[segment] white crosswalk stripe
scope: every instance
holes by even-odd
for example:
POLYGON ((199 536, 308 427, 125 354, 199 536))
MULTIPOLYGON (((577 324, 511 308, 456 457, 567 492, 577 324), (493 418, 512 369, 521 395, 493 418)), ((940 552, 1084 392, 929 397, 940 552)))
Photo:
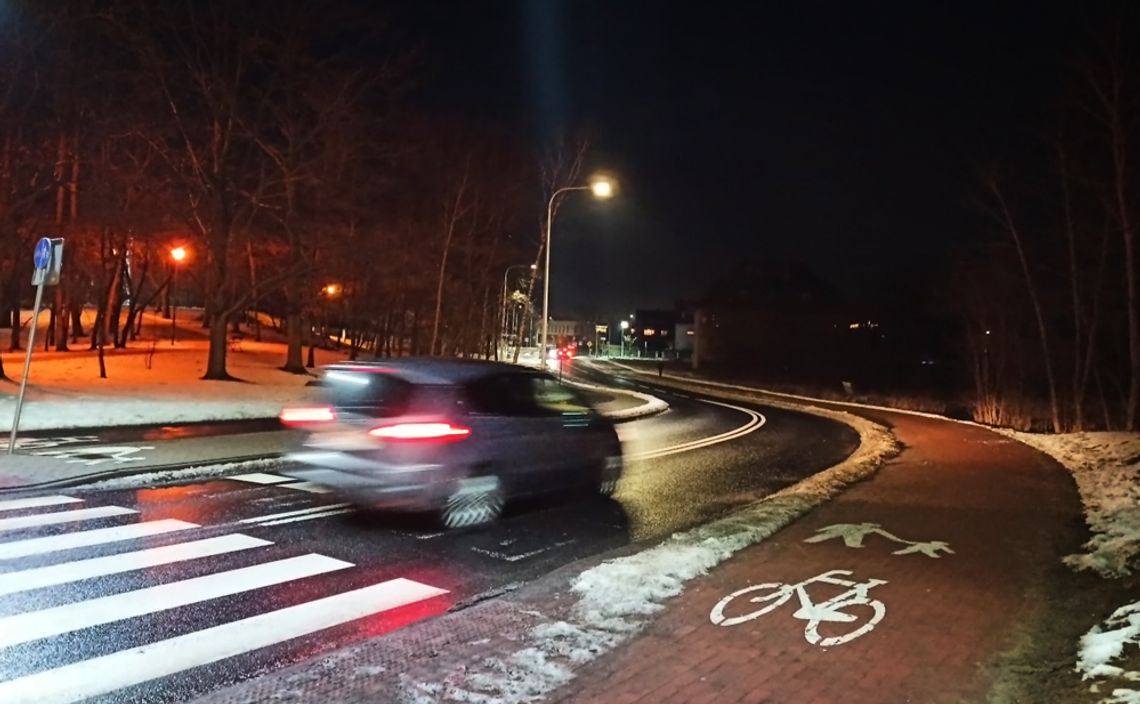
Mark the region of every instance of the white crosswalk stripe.
POLYGON ((0 512, 32 508, 52 506, 73 503, 81 503, 82 499, 65 496, 45 496, 20 499, 0 501, 0 512))
POLYGON ((227 479, 262 485, 270 485, 276 488, 288 489, 318 494, 331 493, 331 489, 309 481, 298 481, 290 477, 270 473, 257 472, 228 476, 227 479))
POLYGON ((342 593, 142 646, 0 683, 0 702, 7 704, 68 704, 251 651, 447 593, 441 589, 403 578, 398 578, 367 587, 342 593))
MULTIPOLYGON (((265 610, 273 601, 254 595, 262 590, 353 568, 353 563, 314 553, 283 557, 259 551, 289 547, 238 532, 202 537, 186 532, 211 530, 192 522, 162 519, 98 528, 101 519, 138 513, 133 509, 105 506, 52 510, 84 500, 58 496, 0 502, 0 510, 40 511, 0 519, 0 608, 6 604, 3 598, 21 593, 20 601, 9 601, 0 618, 0 704, 45 704, 79 702, 251 652, 366 617, 446 594, 446 590, 401 577, 271 610, 265 610), (184 613, 198 613, 200 619, 228 612, 210 606, 196 612, 176 610, 227 599, 242 606, 242 618, 191 631, 184 613), (103 636, 100 629, 113 628, 128 619, 139 619, 142 627, 130 631, 153 641, 115 652, 116 639, 103 636), (90 654, 76 661, 75 648, 54 642, 84 629, 92 629, 81 652, 90 654), (5 535, 5 531, 36 529, 43 526, 66 526, 69 532, 47 536, 5 535), (51 653, 48 660, 4 660, 28 647, 51 653), (130 543, 158 536, 181 537, 182 541, 155 547, 130 543), (178 579, 180 564, 192 562, 193 577, 178 579), (50 556, 86 547, 82 555, 61 554, 54 563, 43 564, 50 556), (18 560, 36 557, 36 562, 23 570, 18 560), (125 584, 112 576, 130 574, 125 584), (12 561, 16 570, 2 571, 12 561)), ((252 519, 258 527, 341 514, 353 510, 342 504, 330 504, 252 519)))
POLYGON ((152 587, 64 605, 57 607, 0 618, 0 648, 98 625, 140 616, 350 567, 353 564, 314 554, 300 556, 152 587))
POLYGON ((7 560, 83 547, 87 547, 130 540, 200 527, 198 524, 172 519, 159 520, 38 538, 32 538, 0 544, 0 560, 7 560))
POLYGON ((14 572, 0 574, 0 596, 97 577, 104 576, 223 554, 268 545, 272 542, 240 534, 226 535, 167 546, 89 559, 14 572))
POLYGON ((138 513, 133 509, 115 506, 103 506, 98 507, 6 518, 0 518, 0 532, 18 530, 34 527, 83 521, 95 518, 111 517, 138 513))

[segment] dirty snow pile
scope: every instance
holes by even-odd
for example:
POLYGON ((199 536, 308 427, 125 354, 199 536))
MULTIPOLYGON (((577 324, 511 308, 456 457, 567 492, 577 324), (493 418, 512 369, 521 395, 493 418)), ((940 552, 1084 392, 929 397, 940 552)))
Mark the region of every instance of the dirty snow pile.
POLYGON ((810 408, 809 412, 839 420, 857 429, 861 443, 854 453, 844 462, 713 522, 672 536, 661 544, 632 555, 609 560, 578 575, 570 586, 577 598, 565 620, 545 622, 533 628, 520 649, 507 658, 488 658, 451 678, 444 673, 440 682, 404 682, 403 700, 419 702, 458 701, 521 704, 534 701, 572 680, 576 668, 611 650, 642 629, 650 616, 663 609, 665 601, 680 594, 688 581, 701 576, 737 552, 767 538, 803 514, 831 498, 850 485, 871 476, 884 461, 899 449, 889 430, 866 419, 826 409, 810 408))
POLYGON ((233 462, 209 464, 177 469, 156 471, 122 477, 117 477, 97 482, 85 484, 75 491, 97 491, 142 488, 151 488, 174 482, 218 478, 233 474, 249 472, 264 472, 277 470, 289 464, 287 460, 280 458, 263 458, 233 462))
MULTIPOLYGON (((1077 667, 1084 680, 1110 677, 1123 679, 1130 682, 1140 681, 1140 672, 1127 671, 1111 662, 1125 655, 1126 645, 1140 646, 1140 601, 1118 608, 1105 622, 1105 627, 1095 626, 1081 638, 1077 667)), ((1112 689, 1110 699, 1101 700, 1109 704, 1140 704, 1140 691, 1122 687, 1112 689)), ((1099 690, 1099 684, 1093 684, 1093 691, 1099 690)))
POLYGON ((1054 435, 1041 435, 1007 431, 1009 435, 1052 456, 1072 473, 1077 485, 1093 537, 1086 544, 1087 553, 1065 557, 1066 564, 1077 570, 1092 570, 1105 577, 1117 577, 1129 574, 1140 551, 1140 433, 1095 432, 1054 435))

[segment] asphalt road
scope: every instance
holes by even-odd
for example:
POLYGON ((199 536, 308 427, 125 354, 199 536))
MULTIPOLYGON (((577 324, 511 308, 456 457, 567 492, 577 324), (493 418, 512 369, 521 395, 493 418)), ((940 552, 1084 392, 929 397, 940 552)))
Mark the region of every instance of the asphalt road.
MULTIPOLYGON (((669 412, 620 426, 628 462, 615 499, 590 498, 516 506, 499 523, 481 530, 442 533, 413 521, 359 514, 314 488, 286 488, 282 477, 255 476, 152 489, 66 494, 41 505, 11 496, 0 500, 0 702, 176 702, 495 595, 573 561, 637 541, 649 541, 706 520, 836 463, 854 449, 858 437, 851 429, 829 420, 765 407, 728 404, 655 389, 670 405, 669 412)), ((578 368, 572 375, 585 381, 606 382, 599 372, 578 368)))

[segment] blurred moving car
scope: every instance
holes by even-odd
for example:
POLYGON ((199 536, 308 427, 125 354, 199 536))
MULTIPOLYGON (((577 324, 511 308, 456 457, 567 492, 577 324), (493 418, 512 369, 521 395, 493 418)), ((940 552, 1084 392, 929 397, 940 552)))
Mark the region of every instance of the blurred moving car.
POLYGON ((291 454, 288 459, 307 467, 285 473, 331 488, 348 501, 367 508, 439 512, 444 525, 455 528, 494 521, 512 498, 586 488, 608 496, 614 491, 622 470, 621 445, 612 422, 600 415, 576 390, 543 373, 512 365, 478 361, 411 358, 371 363, 341 363, 325 368, 320 385, 324 387, 327 405, 283 409, 280 418, 285 425, 309 431, 304 450, 291 454))

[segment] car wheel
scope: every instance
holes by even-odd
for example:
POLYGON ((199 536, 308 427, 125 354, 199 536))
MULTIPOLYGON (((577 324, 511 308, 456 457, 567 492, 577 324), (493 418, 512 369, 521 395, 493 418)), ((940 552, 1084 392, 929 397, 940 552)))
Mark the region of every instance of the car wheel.
POLYGON ((620 455, 606 457, 602 462, 598 487, 598 493, 607 497, 612 496, 616 491, 618 482, 620 478, 622 469, 622 460, 620 455))
POLYGON ((505 495, 500 478, 492 474, 464 479, 459 481, 454 492, 449 496, 441 512, 441 520, 444 526, 449 529, 476 526, 492 522, 499 517, 505 504, 505 495))

